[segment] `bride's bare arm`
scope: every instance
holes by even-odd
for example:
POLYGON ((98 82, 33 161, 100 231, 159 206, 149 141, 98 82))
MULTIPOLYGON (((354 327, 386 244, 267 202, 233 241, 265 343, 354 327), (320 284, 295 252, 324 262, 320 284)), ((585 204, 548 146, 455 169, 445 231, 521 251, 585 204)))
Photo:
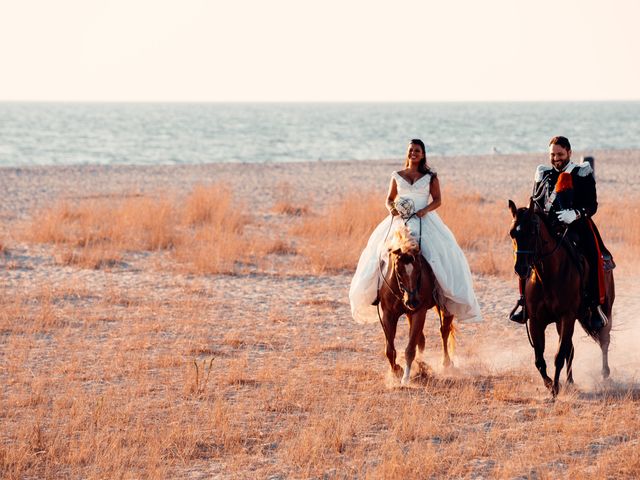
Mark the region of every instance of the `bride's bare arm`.
POLYGON ((394 178, 391 178, 388 194, 386 202, 386 207, 393 216, 399 215, 396 209, 395 210, 394 202, 397 195, 397 186, 394 178))
POLYGON ((430 193, 433 200, 424 208, 419 210, 416 214, 417 216, 422 217, 427 213, 436 209, 441 206, 441 193, 438 176, 434 177, 430 184, 430 193))

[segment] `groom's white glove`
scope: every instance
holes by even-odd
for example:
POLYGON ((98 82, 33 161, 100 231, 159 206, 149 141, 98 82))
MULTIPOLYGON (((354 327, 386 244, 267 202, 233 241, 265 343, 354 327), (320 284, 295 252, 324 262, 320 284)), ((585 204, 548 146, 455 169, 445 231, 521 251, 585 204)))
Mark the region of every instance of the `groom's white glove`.
POLYGON ((557 211, 557 216, 560 221, 568 225, 574 222, 580 216, 578 212, 575 210, 569 209, 565 209, 567 210, 562 210, 558 212, 557 211))

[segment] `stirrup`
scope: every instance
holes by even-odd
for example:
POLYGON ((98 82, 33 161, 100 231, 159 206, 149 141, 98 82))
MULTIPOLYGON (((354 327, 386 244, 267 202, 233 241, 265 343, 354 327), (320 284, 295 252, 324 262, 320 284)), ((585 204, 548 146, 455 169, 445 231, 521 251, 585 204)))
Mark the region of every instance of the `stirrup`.
POLYGON ((609 271, 614 270, 616 266, 615 262, 611 256, 604 256, 603 259, 603 270, 605 271, 609 271))
POLYGON ((609 320, 602 310, 601 305, 596 305, 595 310, 599 316, 602 321, 602 328, 608 325, 609 321, 609 320))
POLYGON ((526 324, 527 318, 525 312, 525 306, 524 297, 521 296, 518 300, 515 307, 512 310, 509 315, 510 320, 520 324, 526 324), (520 311, 516 313, 517 307, 522 307, 520 311))

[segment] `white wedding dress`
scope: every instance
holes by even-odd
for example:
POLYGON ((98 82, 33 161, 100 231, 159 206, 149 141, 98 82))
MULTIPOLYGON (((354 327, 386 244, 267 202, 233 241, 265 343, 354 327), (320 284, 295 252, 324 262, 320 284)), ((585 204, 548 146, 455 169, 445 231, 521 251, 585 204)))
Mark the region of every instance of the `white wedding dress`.
MULTIPOLYGON (((431 211, 421 218, 414 216, 406 223, 416 238, 421 235, 421 252, 430 265, 435 275, 440 295, 447 310, 460 321, 475 322, 482 320, 480 309, 473 290, 471 273, 467 261, 454 236, 435 211, 431 211)), ((356 271, 351 282, 349 295, 352 315, 357 323, 378 322, 376 307, 371 305, 377 295, 378 286, 381 281, 378 263, 381 259, 385 263, 381 270, 386 273, 388 254, 385 244, 387 240, 391 239, 395 230, 404 224, 404 220, 398 216, 393 217, 389 215, 376 227, 359 259, 356 271)), ((395 171, 392 175, 396 182, 397 190, 396 204, 400 199, 410 199, 414 204, 416 211, 425 207, 429 201, 431 175, 427 174, 411 184, 395 171)))

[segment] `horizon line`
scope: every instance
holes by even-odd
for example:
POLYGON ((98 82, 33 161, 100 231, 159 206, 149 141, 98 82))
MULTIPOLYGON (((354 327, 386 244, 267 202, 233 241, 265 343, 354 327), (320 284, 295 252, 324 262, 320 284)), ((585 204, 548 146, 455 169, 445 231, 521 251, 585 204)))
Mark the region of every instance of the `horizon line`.
POLYGON ((475 100, 471 99, 453 100, 428 100, 424 99, 416 100, 165 100, 124 100, 68 99, 64 100, 58 99, 0 99, 0 103, 59 103, 82 104, 171 104, 348 104, 360 104, 409 103, 605 103, 640 102, 640 97, 633 99, 540 99, 533 100, 515 99, 501 99, 475 100))

